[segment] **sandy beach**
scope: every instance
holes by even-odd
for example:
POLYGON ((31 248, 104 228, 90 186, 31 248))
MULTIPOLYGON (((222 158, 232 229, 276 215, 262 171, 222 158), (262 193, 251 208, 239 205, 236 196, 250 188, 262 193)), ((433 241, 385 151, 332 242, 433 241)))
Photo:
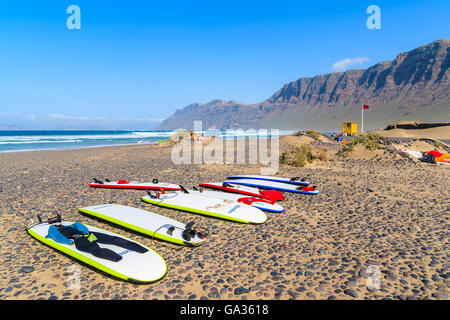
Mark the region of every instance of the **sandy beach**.
POLYGON ((444 140, 450 140, 450 126, 443 126, 441 127, 432 128, 424 129, 400 129, 382 130, 376 131, 386 137, 414 138, 428 138, 444 140))
MULTIPOLYGON (((450 265, 448 261, 448 215, 450 211, 450 166, 438 166, 419 162, 382 150, 343 159, 332 155, 329 161, 318 161, 302 168, 281 166, 278 175, 287 177, 300 176, 310 180, 321 193, 315 197, 285 193, 286 200, 279 203, 287 209, 283 214, 269 213, 267 222, 261 225, 246 225, 153 206, 140 201, 146 191, 94 189, 87 185, 93 178, 126 179, 141 181, 159 180, 191 187, 201 182, 220 181, 233 174, 259 174, 259 165, 176 165, 171 162, 171 146, 136 145, 73 150, 20 152, 0 154, 1 177, 0 182, 0 299, 340 299, 448 299, 448 278, 450 265), (155 250, 166 260, 169 269, 163 280, 147 285, 137 285, 118 280, 84 265, 42 244, 27 234, 25 227, 37 214, 52 218, 58 212, 64 219, 97 226, 129 237, 155 250), (144 209, 185 222, 194 221, 196 225, 210 231, 206 243, 196 248, 181 247, 147 237, 80 214, 76 208, 105 203, 115 203, 144 209), (379 267, 381 284, 377 290, 367 287, 370 271, 379 267), (72 267, 78 267, 81 282, 78 288, 68 286, 68 280, 73 273, 72 267)), ((335 152, 340 146, 331 142, 323 146, 335 152)), ((284 140, 282 144, 296 142, 284 140)))

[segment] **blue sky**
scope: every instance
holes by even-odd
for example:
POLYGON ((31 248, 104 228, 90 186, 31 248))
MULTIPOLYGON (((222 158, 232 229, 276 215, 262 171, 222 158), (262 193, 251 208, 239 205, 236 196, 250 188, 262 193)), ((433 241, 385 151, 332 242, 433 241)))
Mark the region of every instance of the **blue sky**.
POLYGON ((0 8, 0 126, 11 125, 37 129, 89 125, 121 129, 146 129, 172 114, 176 110, 194 102, 207 102, 213 99, 231 99, 246 103, 258 103, 268 98, 283 85, 298 78, 336 71, 336 67, 365 68, 380 61, 391 60, 399 53, 439 39, 450 37, 450 1, 261 1, 137 1, 133 0, 123 1, 43 1, 1 0, 0 8), (66 25, 67 17, 66 8, 73 3, 81 8, 81 30, 69 30, 66 25), (369 30, 366 25, 368 6, 375 4, 381 8, 381 30, 369 30))

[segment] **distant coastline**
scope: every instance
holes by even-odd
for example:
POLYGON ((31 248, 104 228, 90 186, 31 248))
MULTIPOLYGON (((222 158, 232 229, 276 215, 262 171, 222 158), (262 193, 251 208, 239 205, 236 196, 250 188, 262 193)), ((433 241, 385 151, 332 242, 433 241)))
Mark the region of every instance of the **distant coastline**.
POLYGON ((166 139, 172 135, 174 131, 142 131, 104 130, 0 130, 0 152, 10 152, 40 150, 51 150, 74 149, 103 146, 125 145, 136 144, 140 141, 145 141, 145 143, 153 143, 161 139, 166 139))
MULTIPOLYGON (((52 150, 75 149, 124 145, 147 144, 154 144, 161 140, 166 140, 176 133, 176 130, 154 130, 142 131, 136 130, 132 131, 114 130, 0 130, 0 153, 7 152, 12 152, 42 150, 52 150)), ((212 130, 210 131, 201 131, 207 135, 215 135, 227 139, 237 137, 245 137, 257 134, 256 133, 241 131, 224 131, 212 130)), ((287 135, 293 133, 293 131, 280 131, 280 135, 287 135)))
POLYGON ((0 126, 0 131, 7 131, 11 130, 12 131, 23 130, 19 127, 15 126, 0 126))

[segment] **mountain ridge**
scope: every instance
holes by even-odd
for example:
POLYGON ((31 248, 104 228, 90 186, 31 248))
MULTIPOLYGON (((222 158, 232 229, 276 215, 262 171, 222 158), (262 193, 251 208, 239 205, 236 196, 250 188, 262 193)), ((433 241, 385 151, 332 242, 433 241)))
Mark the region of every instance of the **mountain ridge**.
POLYGON ((365 128, 381 128, 389 123, 401 120, 416 120, 427 122, 450 120, 450 110, 449 106, 450 96, 449 74, 450 58, 450 39, 441 39, 421 46, 409 51, 400 53, 391 61, 382 61, 364 69, 350 69, 343 72, 336 72, 318 75, 313 77, 302 77, 283 86, 271 96, 262 102, 253 104, 245 104, 232 100, 213 100, 207 103, 193 103, 177 111, 170 117, 162 122, 158 129, 192 128, 194 120, 202 120, 204 128, 228 129, 233 128, 272 128, 295 129, 301 128, 332 129, 340 128, 343 121, 360 121, 361 113, 361 104, 368 104, 372 106, 365 117, 365 128))

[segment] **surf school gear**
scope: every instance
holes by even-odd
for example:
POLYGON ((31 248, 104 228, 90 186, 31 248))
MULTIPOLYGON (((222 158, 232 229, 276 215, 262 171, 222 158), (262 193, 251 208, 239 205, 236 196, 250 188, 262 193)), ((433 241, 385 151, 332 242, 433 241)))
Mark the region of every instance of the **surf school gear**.
POLYGON ((134 283, 141 284, 154 282, 162 278, 167 273, 167 266, 163 258, 154 251, 139 243, 115 233, 92 226, 86 225, 81 225, 74 222, 64 221, 59 217, 43 221, 39 215, 38 218, 39 222, 28 225, 26 229, 30 236, 48 246, 88 265, 115 277, 134 283), (58 228, 63 230, 68 235, 74 239, 67 238, 58 228), (71 244, 66 241, 61 241, 60 237, 65 237, 71 244), (75 239, 77 234, 81 240, 75 239), (111 252, 107 252, 103 249, 111 250, 111 252), (88 230, 87 234, 83 226, 88 230), (99 245, 99 250, 95 244, 99 245))
POLYGON ((67 240, 72 242, 78 250, 90 253, 97 257, 114 261, 119 261, 123 258, 119 254, 109 249, 100 247, 99 243, 114 245, 133 251, 141 253, 147 252, 148 250, 138 244, 119 237, 109 235, 97 232, 90 232, 87 227, 78 222, 68 226, 58 225, 60 226, 50 226, 48 237, 58 242, 62 243, 67 244, 67 240), (61 237, 66 238, 61 242, 61 237))

